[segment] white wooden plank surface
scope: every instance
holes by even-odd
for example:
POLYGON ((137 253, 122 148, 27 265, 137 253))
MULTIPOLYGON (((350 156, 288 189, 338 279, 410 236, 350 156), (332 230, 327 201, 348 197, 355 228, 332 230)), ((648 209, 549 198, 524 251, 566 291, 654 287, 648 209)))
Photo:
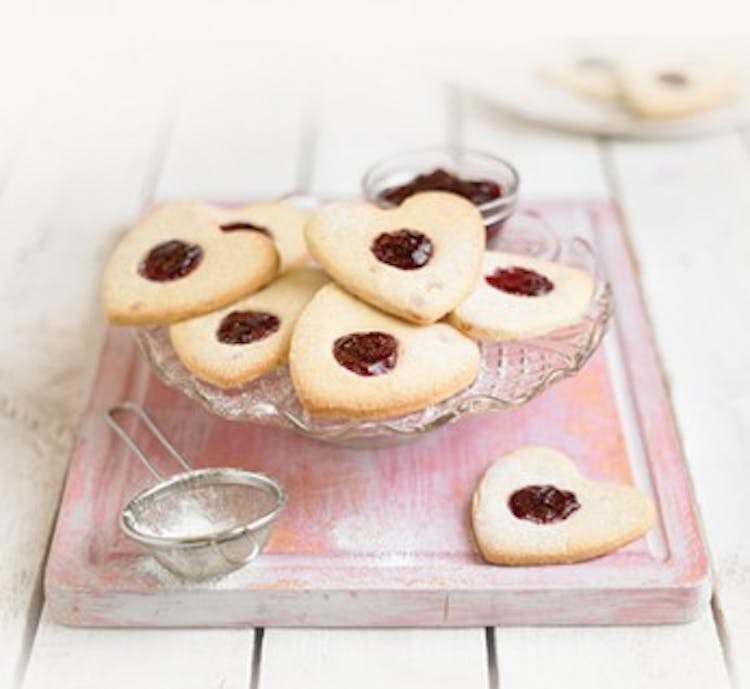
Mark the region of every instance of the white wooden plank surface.
POLYGON ((332 72, 329 79, 321 81, 321 87, 316 99, 317 132, 312 180, 312 192, 325 197, 359 196, 361 177, 371 165, 383 158, 402 151, 450 143, 450 94, 435 74, 425 70, 389 67, 383 64, 361 60, 354 69, 350 68, 346 73, 332 72))
POLYGON ((14 685, 22 671, 33 635, 41 605, 41 565, 54 515, 54 508, 65 465, 62 461, 49 461, 49 456, 34 447, 32 433, 22 431, 12 419, 0 418, 0 436, 3 440, 0 449, 0 464, 5 475, 0 506, 0 542, 2 546, 2 560, 0 564, 0 688, 5 689, 14 685))
POLYGON ((191 75, 184 86, 182 101, 163 169, 156 188, 156 199, 190 198, 221 201, 244 201, 261 198, 272 198, 296 190, 299 161, 303 151, 308 106, 305 89, 298 75, 291 70, 269 72, 262 70, 242 51, 238 54, 226 54, 223 61, 214 56, 204 68, 191 75))
POLYGON ((103 689, 172 689, 248 689, 250 685, 253 639, 252 630, 139 630, 75 629, 59 626, 43 618, 23 685, 24 689, 103 689))
POLYGON ((546 200, 567 199, 582 200, 608 198, 608 191, 605 179, 602 173, 599 151, 594 139, 563 134, 537 127, 509 117, 484 97, 469 90, 456 88, 460 100, 462 117, 459 129, 461 145, 488 151, 510 161, 518 170, 521 178, 520 197, 527 200, 540 199, 546 200))
POLYGON ((502 688, 542 689, 554 686, 571 687, 626 687, 642 689, 663 689, 668 686, 683 689, 722 689, 730 687, 711 615, 705 615, 700 621, 687 626, 641 627, 622 627, 522 628, 503 631, 498 650, 499 681, 502 688))
POLYGON ((266 630, 258 689, 286 689, 294 687, 309 689, 331 689, 356 687, 360 689, 382 689, 386 687, 408 687, 412 689, 466 689, 487 687, 488 677, 483 629, 450 630, 417 630, 407 629, 373 630, 353 629, 309 630, 266 630))
POLYGON ((712 553, 718 587, 717 604, 737 683, 750 687, 750 640, 747 601, 750 597, 750 533, 737 526, 746 522, 747 504, 744 487, 750 483, 750 465, 747 461, 748 421, 747 391, 750 379, 746 358, 750 345, 750 334, 744 314, 750 309, 750 285, 745 277, 750 254, 748 224, 750 217, 750 162, 736 134, 707 139, 669 143, 618 143, 612 148, 614 170, 631 236, 641 266, 642 282, 660 346, 712 553))
MULTIPOLYGON (((134 92, 124 88, 120 62, 109 60, 80 71, 70 64, 67 76, 51 86, 40 109, 40 116, 21 147, 0 201, 3 250, 0 254, 0 286, 6 307, 0 313, 0 425, 3 498, 0 503, 0 688, 13 687, 23 668, 41 604, 42 566, 66 465, 71 433, 84 398, 87 378, 96 359, 102 322, 98 306, 98 275, 117 232, 139 212, 143 198, 149 195, 152 159, 162 128, 165 103, 160 90, 145 84, 134 92)), ((118 637, 57 628, 44 619, 39 628, 39 641, 29 668, 34 686, 111 685, 116 676, 132 687, 127 670, 138 680, 143 670, 123 648, 139 642, 140 636, 118 637), (119 676, 113 674, 113 664, 120 658, 119 676)), ((233 686, 247 686, 251 631, 224 638, 199 631, 191 636, 191 645, 216 655, 216 666, 203 661, 196 678, 233 676, 233 686), (233 668, 215 649, 242 650, 233 668)), ((155 631, 147 635, 151 656, 153 686, 164 686, 185 676, 184 657, 175 651, 190 647, 182 636, 155 631)))
MULTIPOLYGON (((740 544, 734 550, 730 549, 718 555, 718 564, 720 577, 718 584, 718 612, 729 650, 731 670, 738 687, 746 689, 750 686, 750 663, 747 658, 750 647, 750 547, 740 544)), ((735 442, 733 454, 734 464, 743 463, 742 471, 747 475, 747 455, 746 448, 750 447, 750 394, 745 393, 735 400, 732 407, 735 432, 732 436, 735 442)), ((741 519, 744 509, 737 503, 734 514, 741 519)), ((736 503, 739 491, 735 488, 734 498, 736 503)))

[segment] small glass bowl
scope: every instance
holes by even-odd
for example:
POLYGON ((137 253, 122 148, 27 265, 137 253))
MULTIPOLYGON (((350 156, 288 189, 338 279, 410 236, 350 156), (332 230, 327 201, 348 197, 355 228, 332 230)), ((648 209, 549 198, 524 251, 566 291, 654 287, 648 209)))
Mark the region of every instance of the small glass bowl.
POLYGON ((498 184, 504 190, 501 197, 477 206, 484 220, 488 244, 499 235, 504 223, 514 211, 518 200, 519 175, 513 166, 505 160, 484 152, 458 147, 441 147, 414 150, 400 153, 381 160, 370 167, 364 175, 361 182, 363 194, 367 200, 382 207, 393 207, 391 203, 383 199, 383 193, 388 189, 408 183, 420 174, 429 173, 440 167, 463 180, 490 180, 498 184))

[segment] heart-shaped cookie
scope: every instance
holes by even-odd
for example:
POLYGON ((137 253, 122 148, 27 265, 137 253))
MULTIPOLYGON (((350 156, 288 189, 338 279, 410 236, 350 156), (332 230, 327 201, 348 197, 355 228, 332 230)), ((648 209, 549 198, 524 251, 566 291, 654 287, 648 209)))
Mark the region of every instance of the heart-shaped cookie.
POLYGON ((304 227, 309 217, 308 213, 285 203, 265 202, 244 205, 226 212, 222 227, 225 232, 244 231, 258 231, 266 234, 274 240, 280 257, 280 273, 290 269, 304 267, 309 259, 304 236, 304 227))
POLYGON ((450 315, 449 320, 457 328, 473 337, 498 341, 522 339, 545 334, 557 329, 580 321, 590 304, 594 289, 594 279, 585 271, 565 265, 518 254, 487 251, 484 256, 481 276, 473 291, 450 315))
POLYGON ((410 413, 447 398, 471 384, 479 372, 480 358, 477 344, 445 323, 423 326, 412 325, 379 311, 346 292, 335 284, 329 284, 318 291, 299 318, 292 338, 289 359, 291 377, 298 396, 307 410, 314 414, 351 418, 363 417, 382 418, 410 413))
POLYGON ((423 192, 410 197, 397 208, 385 210, 364 202, 344 202, 327 205, 313 215, 306 227, 305 233, 310 253, 335 280, 351 293, 383 310, 418 324, 434 323, 448 313, 470 292, 478 277, 485 240, 485 230, 481 216, 474 205, 459 196, 444 192, 423 192))
POLYGON ((472 514, 474 534, 483 557, 490 563, 506 565, 534 565, 572 563, 604 555, 642 536, 654 524, 655 512, 652 500, 633 486, 611 483, 589 481, 580 474, 574 462, 564 454, 549 447, 529 446, 505 455, 487 470, 474 493, 472 514))
POLYGON ((616 71, 616 63, 617 55, 612 51, 603 47, 593 47, 566 52, 549 57, 540 67, 540 74, 551 81, 584 96, 604 100, 613 101, 618 99, 620 95, 620 88, 616 71))
POLYGON ((104 311, 111 323, 137 325, 172 323, 209 312, 222 307, 262 287, 276 276, 279 261, 277 251, 271 238, 260 232, 228 232, 221 230, 225 211, 197 203, 169 203, 156 208, 128 232, 117 245, 104 271, 102 292, 104 311))
POLYGON ((170 327, 170 340, 181 362, 200 379, 223 388, 240 386, 277 367, 286 358, 293 329, 299 314, 315 293, 328 279, 324 272, 316 269, 296 269, 283 274, 264 289, 221 310, 175 324, 170 327))
POLYGON ((703 111, 724 103, 737 95, 739 88, 739 71, 736 65, 720 57, 702 54, 671 54, 667 52, 632 55, 631 59, 622 61, 618 69, 624 101, 638 116, 653 118, 667 118, 680 117, 703 111))

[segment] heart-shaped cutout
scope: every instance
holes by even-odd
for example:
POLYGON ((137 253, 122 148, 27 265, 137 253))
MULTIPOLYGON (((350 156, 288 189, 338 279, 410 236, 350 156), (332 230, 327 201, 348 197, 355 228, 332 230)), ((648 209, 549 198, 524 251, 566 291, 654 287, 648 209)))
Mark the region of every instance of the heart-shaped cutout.
POLYGON ((329 280, 321 270, 307 268, 288 271, 262 290, 223 309, 172 325, 169 330, 172 345, 183 365, 200 379, 222 388, 236 387, 252 380, 274 369, 286 359, 294 326, 299 315, 318 289, 329 280))
POLYGON ((312 414, 349 418, 385 418, 409 413, 445 399, 471 384, 478 374, 480 363, 478 345, 449 325, 442 323, 426 326, 415 326, 377 310, 341 289, 338 285, 330 284, 319 290, 298 319, 292 339, 289 358, 291 375, 297 394, 305 408, 312 414))
POLYGON ((562 453, 549 447, 528 446, 505 455, 487 470, 474 493, 472 515, 474 534, 483 557, 490 563, 505 565, 535 565, 573 563, 604 555, 642 536, 654 524, 655 512, 652 500, 644 493, 632 486, 615 483, 590 481, 581 475, 573 461, 562 453))
POLYGON ((118 324, 139 325, 172 323, 212 311, 255 291, 272 280, 278 271, 278 254, 272 239, 260 232, 223 232, 221 226, 226 220, 225 211, 204 204, 174 202, 157 207, 132 228, 117 245, 104 271, 102 291, 104 309, 110 322, 118 324))
POLYGON ((444 192, 423 192, 410 197, 395 209, 382 209, 364 202, 345 202, 329 204, 316 213, 306 226, 305 234, 310 252, 335 281, 364 301, 392 314, 418 324, 433 323, 447 314, 469 294, 479 275, 485 240, 484 224, 476 206, 459 196, 444 192))

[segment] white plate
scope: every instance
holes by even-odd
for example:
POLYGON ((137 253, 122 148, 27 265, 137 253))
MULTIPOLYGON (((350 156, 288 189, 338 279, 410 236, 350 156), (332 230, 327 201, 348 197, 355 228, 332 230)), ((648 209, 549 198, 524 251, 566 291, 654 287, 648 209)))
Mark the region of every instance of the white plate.
POLYGON ((467 78, 463 76, 460 82, 492 105, 513 116, 543 126, 579 134, 644 138, 669 138, 698 136, 721 132, 737 126, 750 124, 750 88, 744 87, 742 98, 729 105, 721 107, 693 116, 669 120, 649 120, 636 117, 623 106, 578 95, 538 74, 545 55, 539 53, 520 55, 505 64, 498 62, 497 69, 467 78))

